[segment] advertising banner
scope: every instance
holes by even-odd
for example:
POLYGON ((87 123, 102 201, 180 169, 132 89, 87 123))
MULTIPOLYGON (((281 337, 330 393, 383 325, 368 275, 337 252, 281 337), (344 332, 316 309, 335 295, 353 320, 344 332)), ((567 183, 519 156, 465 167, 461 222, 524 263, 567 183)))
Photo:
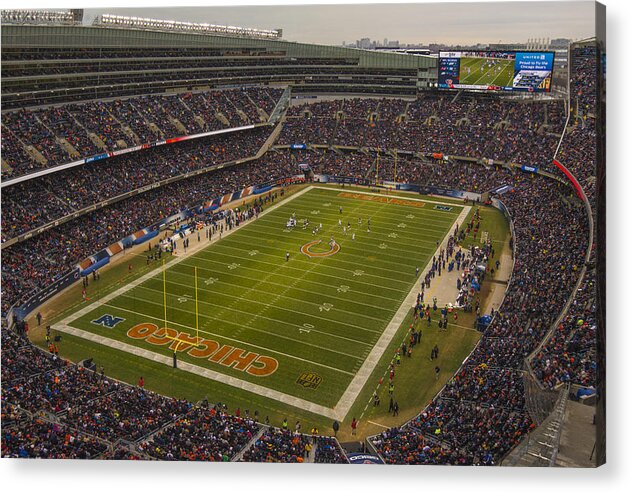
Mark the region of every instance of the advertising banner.
POLYGON ((78 269, 75 269, 61 278, 53 282, 45 288, 28 300, 16 310, 16 316, 20 319, 22 319, 41 304, 72 284, 80 278, 78 269))
POLYGON ((359 453, 352 453, 347 455, 350 464, 384 464, 384 463, 379 456, 371 454, 359 453))

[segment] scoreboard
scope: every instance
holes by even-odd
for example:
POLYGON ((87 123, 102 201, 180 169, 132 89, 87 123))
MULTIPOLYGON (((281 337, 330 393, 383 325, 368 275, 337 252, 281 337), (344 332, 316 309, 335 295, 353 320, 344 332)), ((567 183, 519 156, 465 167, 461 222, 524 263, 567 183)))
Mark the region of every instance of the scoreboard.
POLYGON ((439 87, 451 87, 459 84, 460 56, 454 56, 460 53, 449 53, 447 57, 443 57, 443 52, 441 52, 439 60, 439 87))
POLYGON ((448 89, 462 89, 504 91, 550 92, 551 84, 554 61, 554 52, 482 51, 442 51, 439 55, 438 87, 448 89))

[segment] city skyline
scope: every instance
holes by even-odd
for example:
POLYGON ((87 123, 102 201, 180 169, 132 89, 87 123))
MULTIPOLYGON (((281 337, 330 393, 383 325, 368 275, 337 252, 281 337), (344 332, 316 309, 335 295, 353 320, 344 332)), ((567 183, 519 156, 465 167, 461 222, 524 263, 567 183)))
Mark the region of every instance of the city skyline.
POLYGON ((103 13, 193 22, 201 22, 267 29, 283 28, 283 40, 328 45, 350 44, 362 38, 397 40, 403 45, 454 44, 469 45, 495 43, 524 43, 531 38, 558 38, 583 39, 594 35, 594 2, 556 2, 414 3, 345 4, 323 5, 297 5, 293 4, 275 5, 188 7, 153 7, 129 8, 107 7, 85 8, 85 22, 90 23, 98 15, 103 13))

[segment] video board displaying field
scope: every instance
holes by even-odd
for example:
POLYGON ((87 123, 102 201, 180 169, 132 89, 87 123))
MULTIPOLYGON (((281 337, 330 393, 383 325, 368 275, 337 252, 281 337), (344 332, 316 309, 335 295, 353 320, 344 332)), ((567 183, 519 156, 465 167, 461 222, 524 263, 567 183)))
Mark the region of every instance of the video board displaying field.
POLYGON ((456 52, 440 52, 438 82, 440 88, 506 91, 549 92, 551 88, 551 84, 554 60, 554 52, 508 52, 486 51, 460 51, 456 52))

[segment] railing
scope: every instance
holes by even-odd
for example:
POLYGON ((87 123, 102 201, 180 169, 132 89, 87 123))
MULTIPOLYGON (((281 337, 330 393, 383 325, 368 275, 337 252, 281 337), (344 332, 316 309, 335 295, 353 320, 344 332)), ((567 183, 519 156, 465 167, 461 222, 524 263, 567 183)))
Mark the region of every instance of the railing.
POLYGON ((555 466, 560 444, 561 435, 565 418, 565 412, 568 399, 570 386, 567 383, 559 394, 547 419, 519 445, 502 461, 501 466, 510 466, 551 467, 555 466))

